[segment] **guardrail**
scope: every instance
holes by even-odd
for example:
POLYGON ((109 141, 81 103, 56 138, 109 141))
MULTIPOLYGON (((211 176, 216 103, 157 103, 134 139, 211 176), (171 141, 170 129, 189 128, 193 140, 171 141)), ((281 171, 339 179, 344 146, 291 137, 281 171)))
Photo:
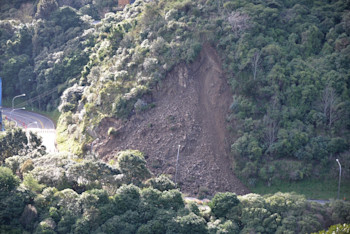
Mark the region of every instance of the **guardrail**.
POLYGON ((9 121, 13 120, 14 121, 17 123, 21 124, 24 128, 27 128, 27 126, 25 122, 14 117, 8 118, 8 116, 5 116, 5 119, 9 121))
MULTIPOLYGON (((8 121, 15 121, 17 124, 22 125, 25 130, 29 129, 27 124, 23 121, 14 117, 11 117, 5 116, 5 119, 8 121)), ((55 129, 50 129, 34 128, 30 128, 31 130, 43 133, 54 133, 55 131, 55 129)))

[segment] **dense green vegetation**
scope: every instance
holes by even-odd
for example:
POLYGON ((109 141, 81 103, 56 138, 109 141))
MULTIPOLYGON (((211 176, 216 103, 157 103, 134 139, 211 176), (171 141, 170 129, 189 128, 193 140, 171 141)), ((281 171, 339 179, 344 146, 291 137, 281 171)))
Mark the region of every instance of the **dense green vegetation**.
POLYGON ((107 14, 97 29, 98 37, 87 64, 84 68, 80 81, 85 92, 78 91, 76 96, 73 88, 69 91, 73 97, 64 99, 60 109, 63 113, 59 127, 62 149, 72 149, 79 154, 83 153, 84 145, 96 137, 94 131, 101 119, 106 117, 127 118, 134 113, 136 101, 155 87, 177 63, 193 63, 203 43, 210 43, 216 47, 222 56, 223 65, 234 94, 230 115, 227 119, 232 130, 232 154, 237 174, 251 187, 261 180, 270 185, 279 181, 300 181, 309 178, 337 177, 337 165, 334 159, 339 158, 345 169, 344 175, 349 178, 349 95, 349 22, 349 7, 344 1, 318 1, 314 2, 300 1, 253 1, 158 1, 147 4, 139 1, 120 12, 107 14), (68 143, 63 140, 73 135, 74 139, 68 143))
POLYGON ((88 52, 83 51, 91 41, 92 36, 91 32, 83 34, 84 30, 91 25, 72 8, 68 7, 63 7, 56 10, 46 18, 39 18, 35 19, 29 24, 25 24, 18 20, 0 20, 0 26, 1 55, 0 64, 0 75, 3 79, 4 85, 4 98, 11 100, 13 96, 22 93, 27 93, 26 98, 30 100, 29 105, 38 107, 43 110, 51 110, 57 106, 59 102, 59 96, 64 88, 68 87, 68 81, 74 82, 73 79, 80 75, 80 71, 87 61, 88 52))
POLYGON ((339 224, 338 225, 334 225, 330 227, 327 231, 321 231, 317 233, 322 234, 340 233, 349 233, 350 231, 350 225, 348 224, 342 224, 344 225, 339 224))
MULTIPOLYGON (((193 62, 200 51, 201 45, 198 34, 194 39, 192 31, 195 25, 189 24, 186 12, 190 15, 186 9, 193 5, 189 2, 180 3, 175 5, 175 9, 170 10, 165 16, 164 7, 170 7, 167 2, 145 4, 141 1, 137 1, 131 6, 127 6, 123 12, 114 13, 108 13, 97 28, 99 34, 95 46, 92 50, 88 64, 84 67, 80 81, 80 85, 84 88, 83 92, 78 86, 67 89, 63 95, 60 109, 62 113, 58 128, 60 136, 58 142, 62 149, 73 149, 75 153, 82 154, 85 143, 89 143, 95 136, 94 129, 104 117, 128 118, 133 113, 134 105, 139 98, 151 91, 157 83, 164 79, 167 73, 177 64, 183 62, 188 63, 193 62), (79 127, 74 128, 68 126, 77 124, 79 127), (66 142, 67 138, 71 137, 72 141, 66 142)), ((194 17, 192 17, 194 21, 199 20, 194 17)))
POLYGON ((247 17, 247 30, 235 36, 223 28, 218 45, 221 50, 228 55, 225 59, 225 65, 232 75, 231 82, 235 94, 232 106, 233 118, 237 119, 241 126, 235 142, 232 146, 232 151, 235 156, 238 170, 243 178, 249 178, 247 182, 252 185, 259 179, 272 183, 279 180, 298 181, 308 177, 335 176, 337 169, 336 157, 345 163, 349 162, 349 102, 349 60, 349 32, 348 28, 349 18, 349 6, 343 1, 324 1, 306 2, 294 1, 272 2, 250 2, 240 3, 232 2, 225 5, 236 14, 247 17))
POLYGON ((33 153, 43 155, 45 152, 45 148, 42 144, 42 139, 35 134, 31 132, 27 133, 20 128, 17 128, 9 130, 4 134, 0 132, 0 166, 5 162, 6 158, 11 157, 14 155, 25 155, 29 153, 33 153))
MULTIPOLYGON (((31 133, 29 142, 21 130, 15 129, 0 136, 0 233, 19 233, 26 231, 34 233, 294 233, 316 232, 333 224, 350 223, 350 203, 336 199, 325 205, 309 202, 303 196, 285 193, 263 195, 251 194, 240 196, 230 193, 219 193, 205 206, 185 202, 181 194, 167 176, 153 177, 147 168, 143 154, 137 150, 120 152, 108 162, 101 161, 89 153, 89 145, 96 137, 95 129, 104 117, 127 119, 137 111, 136 102, 155 88, 176 65, 194 63, 204 43, 211 43, 221 55, 225 72, 234 94, 227 122, 232 132, 230 141, 236 173, 250 186, 265 194, 270 193, 281 184, 303 181, 308 186, 310 178, 323 181, 325 175, 333 180, 339 176, 335 159, 339 158, 343 166, 343 180, 348 180, 350 175, 349 131, 350 125, 350 50, 350 7, 346 1, 299 1, 223 0, 219 1, 162 0, 149 2, 137 1, 120 12, 103 14, 117 5, 115 1, 72 1, 71 6, 65 6, 60 0, 7 0, 0 3, 0 75, 3 79, 5 99, 9 101, 16 94, 24 93, 35 102, 28 103, 42 110, 51 111, 57 107, 61 96, 58 142, 61 148, 73 153, 47 154, 41 146, 41 140, 31 133), (262 186, 271 186, 269 191, 258 190, 262 186), (94 25, 92 21, 100 18, 101 22, 94 25)), ((112 128, 107 132, 110 137, 118 136, 118 131, 112 128)), ((338 225, 329 229, 345 228, 338 225)))
MULTIPOLYGON (((292 191, 298 194, 304 195, 307 199, 325 199, 323 200, 335 199, 337 198, 338 186, 338 178, 313 178, 305 180, 299 181, 290 181, 292 182, 282 181, 276 182, 267 187, 265 182, 261 181, 253 186, 250 187, 251 192, 263 195, 268 194, 279 192, 288 192, 292 191)), ((350 200, 350 180, 342 178, 344 179, 341 182, 340 190, 339 199, 350 200)))
MULTIPOLYGON (((107 163, 96 159, 94 155, 86 154, 83 159, 69 153, 38 153, 41 147, 37 146, 30 152, 16 156, 14 152, 6 158, 0 169, 0 233, 127 233, 257 233, 308 233, 326 229, 333 224, 350 223, 350 203, 339 200, 334 200, 325 205, 307 201, 304 197, 296 194, 280 193, 263 196, 255 194, 250 194, 243 196, 237 196, 233 193, 217 193, 208 204, 197 204, 193 202, 185 202, 183 196, 167 176, 154 177, 146 167, 146 162, 141 152, 135 150, 120 152, 107 163)), ((7 132, 5 137, 12 136, 13 132, 7 132)))
MULTIPOLYGON (((349 64, 349 8, 344 1, 317 1, 312 3, 296 1, 271 2, 257 1, 158 1, 146 4, 142 1, 137 1, 131 6, 127 6, 122 12, 108 13, 95 28, 91 23, 91 14, 81 10, 82 5, 68 7, 53 1, 25 2, 34 5, 31 24, 5 19, 1 21, 2 56, 0 60, 0 75, 4 79, 6 99, 10 100, 13 95, 25 92, 30 98, 40 95, 33 104, 47 111, 57 107, 59 95, 68 87, 77 82, 80 87, 72 86, 63 96, 60 110, 63 114, 58 124, 59 136, 58 142, 61 148, 82 154, 85 146, 95 138, 95 129, 104 117, 127 118, 134 113, 136 101, 155 87, 176 64, 194 62, 204 42, 215 45, 222 56, 223 65, 234 93, 229 120, 233 134, 232 155, 235 159, 235 167, 239 176, 251 186, 262 180, 270 185, 279 181, 300 181, 306 178, 321 178, 325 175, 336 177, 336 157, 348 168, 349 158, 349 64)), ((20 8, 22 1, 11 3, 7 2, 6 7, 20 8)), ((107 9, 112 6, 111 2, 106 4, 107 9)))
POLYGON ((26 93, 27 103, 28 107, 36 107, 44 111, 53 111, 59 104, 59 98, 64 89, 76 83, 84 66, 88 61, 90 50, 94 45, 94 31, 92 21, 98 19, 106 11, 117 5, 117 1, 95 1, 93 5, 92 1, 74 1, 70 2, 57 0, 19 0, 15 1, 0 1, 0 49, 1 53, 0 64, 0 75, 3 79, 4 85, 4 99, 11 100, 13 96, 22 93, 26 93))

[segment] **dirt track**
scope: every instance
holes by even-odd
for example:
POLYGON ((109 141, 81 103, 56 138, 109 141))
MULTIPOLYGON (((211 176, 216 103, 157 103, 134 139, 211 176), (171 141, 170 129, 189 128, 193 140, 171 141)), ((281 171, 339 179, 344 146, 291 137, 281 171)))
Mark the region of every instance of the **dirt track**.
POLYGON ((146 101, 155 103, 155 108, 133 115, 127 123, 113 119, 104 119, 98 132, 101 140, 97 146, 96 150, 102 158, 108 159, 121 150, 132 149, 137 149, 145 153, 148 166, 154 174, 175 174, 175 169, 177 146, 181 145, 179 165, 178 180, 181 191, 191 195, 198 195, 198 191, 206 191, 210 194, 221 191, 230 191, 239 194, 244 194, 250 191, 237 179, 230 168, 232 164, 229 157, 230 142, 226 141, 229 137, 226 129, 227 124, 225 120, 232 97, 229 87, 223 75, 218 55, 212 47, 204 45, 198 61, 189 66, 181 65, 174 69, 146 101), (112 126, 119 130, 120 136, 110 140, 105 132, 112 126))

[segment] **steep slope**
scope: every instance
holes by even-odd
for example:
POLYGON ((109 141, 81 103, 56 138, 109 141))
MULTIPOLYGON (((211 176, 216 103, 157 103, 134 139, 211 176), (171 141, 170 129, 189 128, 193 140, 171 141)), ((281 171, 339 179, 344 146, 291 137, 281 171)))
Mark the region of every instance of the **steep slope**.
POLYGON ((183 64, 176 67, 148 98, 143 101, 154 102, 155 107, 146 111, 138 113, 126 122, 109 118, 103 120, 98 131, 100 140, 97 144, 95 149, 98 154, 106 160, 111 158, 119 151, 127 149, 138 149, 145 152, 147 161, 152 171, 156 174, 175 174, 177 147, 181 144, 177 179, 182 191, 193 195, 207 191, 211 194, 216 191, 230 191, 245 195, 248 191, 235 176, 230 168, 232 164, 228 156, 230 144, 226 142, 227 134, 225 119, 231 99, 230 90, 222 71, 220 60, 214 49, 208 45, 204 45, 198 60, 189 66, 183 64), (118 130, 117 137, 108 137, 106 133, 111 126, 118 130))
MULTIPOLYGON (((159 152, 146 151, 159 161, 152 162, 159 173, 168 170, 173 174, 174 160, 178 143, 194 141, 193 147, 182 148, 182 157, 185 151, 196 152, 195 146, 202 144, 201 136, 207 136, 205 142, 223 142, 224 136, 213 119, 217 119, 216 103, 227 103, 215 100, 211 93, 217 86, 211 87, 211 80, 202 78, 214 72, 204 70, 196 74, 200 62, 193 63, 197 58, 203 43, 211 43, 222 59, 222 67, 232 90, 231 114, 227 119, 232 120, 229 127, 235 135, 227 138, 231 146, 231 154, 235 167, 235 172, 249 186, 265 183, 270 186, 285 180, 295 182, 311 178, 337 178, 335 158, 348 165, 350 155, 349 150, 350 109, 349 78, 350 32, 348 28, 350 16, 348 6, 342 1, 311 3, 292 1, 278 3, 249 1, 168 1, 137 1, 120 12, 108 14, 95 28, 96 39, 87 64, 82 71, 78 89, 83 92, 72 92, 72 100, 66 101, 63 97, 60 109, 62 113, 58 126, 58 145, 60 150, 66 150, 84 156, 91 144, 107 137, 98 135, 96 127, 106 118, 115 118, 122 122, 115 125, 117 136, 107 144, 112 148, 101 150, 101 156, 108 157, 119 150, 111 147, 137 148, 141 140, 128 140, 129 135, 146 139, 151 131, 161 136, 151 135, 150 142, 162 144, 164 131, 174 135, 165 144, 167 148, 148 146, 142 149, 158 149, 159 152), (160 97, 167 92, 163 88, 168 92, 169 106, 164 105, 168 111, 161 119, 153 117, 163 102, 160 97), (210 87, 207 95, 190 86, 197 79, 187 78, 187 72, 190 77, 200 76, 203 82, 192 87, 210 87), (198 130, 192 130, 186 135, 180 130, 198 125, 198 130), (152 103, 158 107, 148 112, 140 111, 152 107, 152 103), (186 118, 192 120, 194 125, 186 125, 186 118), (186 92, 193 94, 198 100, 192 100, 186 92), (187 106, 194 112, 180 111, 187 106), (206 131, 205 124, 211 126, 206 131), (173 151, 167 149, 171 144, 173 151), (171 78, 164 82, 167 75, 171 78), (141 125, 136 121, 145 121, 141 125), (143 132, 139 133, 131 127, 143 132), (128 125, 123 128, 121 123, 128 125), (172 84, 179 86, 175 89, 172 84)), ((203 154, 211 154, 206 148, 203 142, 203 154)), ((107 127, 102 129, 104 136, 108 131, 107 127)), ((223 154, 214 149, 214 153, 223 154)), ((203 187, 212 186, 204 183, 203 187)))

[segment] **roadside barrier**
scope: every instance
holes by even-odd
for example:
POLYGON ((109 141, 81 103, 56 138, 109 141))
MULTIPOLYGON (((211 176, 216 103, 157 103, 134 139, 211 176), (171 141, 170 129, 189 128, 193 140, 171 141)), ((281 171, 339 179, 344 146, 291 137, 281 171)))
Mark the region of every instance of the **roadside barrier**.
POLYGON ((14 117, 8 118, 6 115, 5 119, 9 121, 13 121, 12 120, 21 125, 25 128, 27 128, 27 126, 25 122, 14 117))
MULTIPOLYGON (((18 125, 22 125, 25 130, 29 129, 28 128, 27 124, 23 121, 14 117, 8 118, 8 116, 5 116, 5 119, 8 121, 13 121, 17 123, 18 125)), ((53 133, 57 130, 53 129, 49 129, 33 128, 29 128, 33 131, 38 131, 39 133, 39 131, 43 133, 53 133)))

